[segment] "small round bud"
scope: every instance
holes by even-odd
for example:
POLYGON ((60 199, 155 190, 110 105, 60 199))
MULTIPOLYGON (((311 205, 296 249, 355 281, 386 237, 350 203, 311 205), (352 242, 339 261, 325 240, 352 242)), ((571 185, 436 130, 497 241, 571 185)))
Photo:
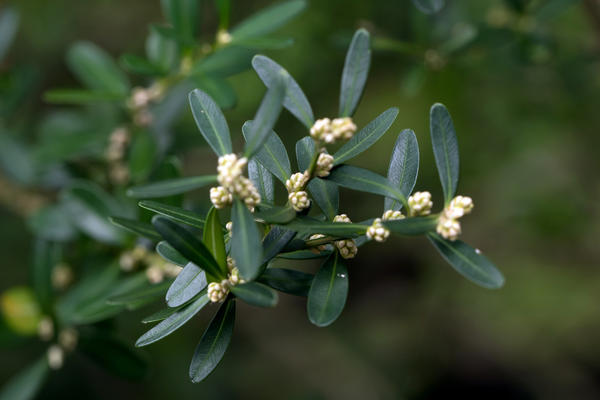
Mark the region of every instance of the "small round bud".
POLYGON ((112 183, 119 185, 123 185, 128 183, 130 178, 130 172, 128 166, 120 162, 114 164, 110 167, 109 176, 112 183))
POLYGON ((53 288, 60 290, 66 289, 73 281, 73 273, 71 268, 68 264, 61 262, 55 266, 52 270, 51 279, 53 288))
POLYGON ((162 282, 164 279, 164 271, 162 267, 159 265, 155 264, 147 268, 145 272, 147 278, 150 283, 155 284, 162 282))
POLYGON ((311 202, 306 191, 296 191, 298 192, 293 192, 288 195, 288 199, 291 205, 295 211, 302 211, 310 206, 311 202))
POLYGON ((261 203, 261 197, 257 189, 253 184, 251 180, 243 176, 239 176, 235 181, 232 188, 234 193, 242 199, 250 211, 254 211, 254 207, 261 203))
POLYGON ((303 173, 295 173, 288 179, 287 179, 285 184, 288 191, 290 193, 303 190, 309 179, 308 170, 303 173))
POLYGON ((366 234, 367 238, 380 242, 384 242, 390 235, 390 231, 382 225, 380 218, 376 218, 370 227, 367 229, 366 234))
POLYGON ((229 291, 228 286, 228 280, 224 280, 220 283, 212 282, 208 285, 207 294, 211 302, 217 303, 218 302, 222 302, 226 297, 229 291))
POLYGON ((392 220, 397 220, 404 219, 405 217, 402 213, 401 211, 397 211, 393 210, 389 210, 385 211, 382 217, 383 221, 392 220))
POLYGON ((345 117, 339 118, 334 119, 331 123, 331 128, 333 135, 336 140, 339 139, 348 140, 352 138, 357 129, 356 125, 355 125, 350 117, 345 117))
POLYGON ((37 329, 39 338, 44 341, 50 341, 54 335, 54 324, 52 319, 48 316, 44 316, 38 323, 37 329))
POLYGON ((147 126, 151 125, 154 119, 153 114, 148 110, 149 109, 143 108, 134 114, 134 123, 139 126, 147 126))
POLYGON ((133 271, 136 266, 136 259, 133 257, 132 252, 126 251, 120 255, 119 260, 119 265, 122 271, 128 272, 133 271))
POLYGON ((49 347, 47 351, 47 359, 49 367, 54 370, 58 370, 63 366, 64 362, 64 352, 62 348, 58 345, 54 344, 49 347))
MULTIPOLYGON (((326 236, 322 234, 314 234, 309 237, 309 240, 315 240, 323 238, 327 237, 326 236)), ((321 252, 326 250, 327 249, 327 245, 326 244, 322 244, 314 247, 315 248, 319 251, 321 252)))
POLYGON ((459 218, 471 212, 474 206, 473 202, 471 198, 466 196, 461 196, 460 195, 452 199, 448 206, 445 210, 446 216, 450 218, 459 218))
POLYGON ((232 195, 226 188, 222 186, 212 187, 210 190, 210 199, 212 203, 217 209, 221 209, 231 204, 232 204, 233 199, 232 195))
POLYGON ((345 214, 339 214, 341 215, 336 215, 333 220, 333 222, 351 223, 351 221, 349 217, 345 214))
POLYGON ((224 45, 228 44, 232 41, 232 37, 230 33, 225 30, 221 29, 217 31, 216 40, 216 41, 218 45, 224 45))
POLYGON ((76 348, 78 341, 78 337, 79 339, 78 333, 75 329, 71 328, 66 328, 60 332, 58 337, 58 341, 62 348, 63 348, 67 351, 72 351, 76 348))
POLYGON ((217 170, 218 172, 218 182, 224 187, 229 189, 234 183, 242 174, 246 166, 248 161, 245 157, 238 159, 236 155, 232 153, 219 157, 217 170))
POLYGON ((132 90, 131 96, 128 101, 129 107, 135 109, 143 108, 147 106, 151 99, 150 93, 146 89, 142 87, 134 87, 132 90))
POLYGON ((314 140, 327 142, 325 139, 329 137, 333 138, 331 127, 331 120, 328 118, 317 119, 313 125, 310 130, 310 135, 314 140))
POLYGON ((334 158, 332 155, 323 152, 319 154, 316 165, 315 175, 319 177, 327 177, 330 173, 333 166, 334 158))
POLYGON ((436 228, 436 232, 441 236, 446 239, 453 241, 457 239, 461 232, 461 227, 460 223, 457 219, 453 218, 449 218, 443 213, 438 220, 436 228))
POLYGON ((334 242, 334 243, 340 254, 343 258, 347 259, 354 258, 358 251, 355 241, 352 239, 345 239, 341 240, 334 242))
POLYGON ((408 200, 409 210, 410 216, 425 216, 430 214, 433 204, 431 200, 431 194, 426 191, 424 192, 415 192, 408 200))

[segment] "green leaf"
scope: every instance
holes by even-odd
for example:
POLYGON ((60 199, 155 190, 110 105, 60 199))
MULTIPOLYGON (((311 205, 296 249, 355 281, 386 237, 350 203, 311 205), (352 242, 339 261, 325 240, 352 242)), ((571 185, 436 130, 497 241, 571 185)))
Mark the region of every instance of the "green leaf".
POLYGON ((154 241, 161 240, 161 236, 156 232, 151 224, 135 220, 128 219, 119 217, 110 217, 109 220, 115 225, 125 229, 135 234, 149 239, 154 241))
POLYGON ((74 89, 52 89, 45 92, 44 93, 43 97, 46 102, 53 104, 85 104, 103 102, 111 102, 120 100, 124 97, 120 94, 116 94, 111 92, 96 90, 74 89))
POLYGON ((69 50, 67 56, 67 63, 72 71, 82 83, 90 89, 105 92, 116 94, 125 97, 128 93, 130 88, 130 84, 127 77, 117 66, 114 61, 106 52, 90 42, 81 41, 73 45, 69 50))
POLYGON ((296 260, 300 260, 313 259, 323 258, 328 256, 333 252, 329 250, 324 251, 315 253, 311 248, 311 250, 305 249, 307 250, 299 250, 282 253, 277 255, 277 258, 296 260))
POLYGON ((185 193, 217 182, 217 175, 209 175, 207 176, 200 176, 180 178, 166 180, 138 186, 132 187, 127 190, 127 196, 135 198, 155 198, 171 196, 172 195, 185 193))
POLYGON ((222 305, 217 313, 208 326, 195 350, 189 371, 190 378, 194 383, 198 383, 209 375, 222 359, 229 344, 232 336, 235 318, 235 300, 230 298, 222 305))
POLYGON ((243 47, 229 45, 202 59, 192 67, 191 75, 208 75, 217 76, 223 78, 240 73, 250 68, 251 64, 251 60, 254 54, 254 50, 243 47))
POLYGON ((216 103, 220 107, 224 109, 231 109, 237 104, 237 96, 235 91, 231 84, 225 79, 213 76, 203 76, 193 77, 192 78, 199 88, 208 94, 216 103))
POLYGON ((277 29, 296 16, 305 8, 306 4, 305 0, 292 0, 282 2, 263 9, 255 14, 246 19, 241 23, 231 30, 232 39, 234 43, 240 39, 265 35, 277 29))
POLYGON ((209 300, 205 290, 198 298, 188 305, 174 312, 140 337, 136 342, 136 347, 140 347, 145 346, 160 340, 169 335, 182 326, 201 310, 205 306, 209 303, 209 300))
POLYGON ((226 260, 226 253, 223 232, 223 228, 219 219, 217 210, 212 206, 207 215, 203 235, 203 242, 220 266, 223 274, 228 275, 228 270, 226 260))
POLYGON ((51 312, 53 296, 52 275, 52 271, 57 264, 61 261, 62 255, 62 245, 41 239, 36 239, 34 243, 32 269, 32 285, 38 301, 40 305, 45 312, 51 312))
POLYGON ((310 136, 305 136, 297 142, 295 147, 298 166, 301 171, 305 171, 309 168, 311 161, 316 151, 315 141, 310 136))
POLYGON ((415 7, 422 12, 426 14, 433 14, 439 12, 444 6, 446 0, 412 0, 415 7))
POLYGON ((140 130, 136 132, 129 150, 129 169, 132 182, 138 182, 145 181, 152 171, 154 167, 157 156, 157 146, 154 139, 149 131, 140 130))
MULTIPOLYGON (((399 135, 393 149, 388 170, 388 180, 392 186, 396 188, 402 193, 405 198, 409 197, 413 190, 417 180, 419 165, 419 151, 417 139, 413 131, 409 129, 405 129, 399 135)), ((401 210, 402 204, 391 198, 386 197, 384 200, 384 210, 401 210)))
POLYGON ((405 204, 407 201, 403 194, 398 190, 394 188, 386 178, 368 170, 361 168, 347 165, 343 165, 333 169, 327 179, 334 182, 340 186, 359 191, 371 193, 393 198, 405 204))
POLYGON ((141 322, 145 324, 150 323, 163 321, 183 308, 184 306, 180 307, 172 308, 165 308, 158 311, 144 318, 143 318, 141 322))
POLYGON ((455 195, 457 187, 459 175, 459 152, 457 138, 451 117, 445 106, 439 103, 435 103, 431 108, 430 113, 430 125, 432 145, 438 171, 444 194, 445 204, 447 205, 455 195))
MULTIPOLYGON (((291 170, 290 161, 287 152, 283 143, 277 134, 273 131, 271 131, 263 145, 256 153, 254 156, 265 168, 285 184, 286 180, 291 176, 291 170)), ((252 130, 252 121, 246 121, 242 127, 243 135, 247 141, 252 130)))
POLYGON ((128 292, 111 297, 107 300, 109 304, 118 305, 132 306, 135 308, 140 302, 146 303, 150 302, 163 296, 173 282, 171 279, 163 282, 155 284, 149 284, 132 290, 128 292))
POLYGON ((436 233, 431 232, 426 235, 430 241, 448 263, 459 273, 469 280, 480 286, 490 289, 496 289, 502 287, 505 280, 501 272, 495 267, 493 263, 489 260, 478 250, 459 240, 451 241, 444 239, 436 233))
POLYGON ((188 264, 189 261, 184 257, 176 250, 169 244, 165 241, 160 241, 156 246, 156 251, 162 258, 171 263, 179 266, 183 267, 188 264))
POLYGON ((302 90, 298 84, 289 74, 284 68, 266 56, 258 55, 252 59, 252 64, 255 70, 265 85, 269 88, 277 81, 278 77, 283 74, 288 76, 285 98, 282 105, 289 111, 308 128, 310 129, 314 123, 314 116, 311 106, 302 90))
POLYGON ((274 189, 273 176, 263 165, 259 163, 253 158, 248 162, 248 176, 261 195, 261 204, 274 204, 274 189))
POLYGON ((267 207, 261 206, 260 210, 254 213, 254 217, 257 219, 262 220, 268 223, 279 224, 284 224, 292 220, 296 217, 296 212, 289 206, 285 206, 281 207, 279 206, 267 207))
POLYGON ((299 217, 284 226, 286 228, 309 235, 319 233, 339 237, 347 237, 349 238, 359 236, 365 233, 369 225, 358 224, 354 223, 330 222, 326 222, 308 217, 299 217))
POLYGON ((262 244, 263 250, 263 259, 262 263, 263 265, 267 263, 272 259, 278 255, 283 248, 293 239, 297 232, 292 231, 280 226, 274 225, 269 232, 265 237, 262 244))
POLYGON ((235 44, 242 46, 250 48, 257 50, 278 50, 286 48, 290 46, 294 43, 294 39, 283 37, 284 38, 274 37, 250 37, 236 40, 235 44))
POLYGON ((336 251, 325 262, 313 279, 308 295, 307 310, 310 322, 317 326, 322 327, 328 326, 336 320, 342 312, 345 305, 348 292, 348 273, 346 267, 343 263, 341 258, 336 251))
POLYGON ((140 207, 165 216, 175 221, 200 229, 204 229, 205 221, 201 215, 195 212, 178 207, 149 200, 143 200, 138 203, 140 207))
POLYGON ((47 357, 44 355, 40 359, 17 374, 11 377, 9 381, 5 383, 0 392, 0 400, 30 400, 34 398, 41 388, 49 372, 47 357))
POLYGON ((368 32, 363 29, 358 29, 354 35, 346 56, 342 77, 340 95, 340 99, 339 116, 346 117, 353 115, 363 92, 369 70, 371 57, 370 42, 370 37, 368 32))
POLYGON ((193 298, 207 286, 207 280, 205 272, 196 265, 190 262, 183 269, 169 288, 166 294, 166 301, 169 307, 177 307, 183 305, 193 298))
POLYGON ((144 58, 133 54, 123 54, 120 58, 120 63, 123 67, 123 68, 132 73, 142 75, 156 76, 160 76, 164 75, 166 71, 160 66, 155 64, 144 58))
POLYGON ((393 123, 398 113, 398 108, 390 108, 382 113, 375 119, 368 124, 356 134, 334 154, 334 165, 339 165, 365 151, 380 139, 387 131, 393 123))
POLYGON ((157 66, 161 71, 168 72, 174 65, 177 58, 177 46, 174 40, 166 38, 154 30, 151 29, 150 33, 147 39, 145 48, 148 59, 152 64, 157 66))
POLYGON ((305 297, 308 295, 314 275, 295 270, 280 268, 268 268, 260 277, 258 280, 263 283, 275 289, 285 293, 305 297))
POLYGON ((249 129, 246 134, 246 144, 244 153, 245 157, 250 158, 258 151, 259 151, 272 132, 273 127, 277 120, 281 111, 283 101, 286 91, 286 83, 287 77, 281 75, 278 80, 268 90, 264 97, 249 129))
POLYGON ((231 213, 232 223, 231 254, 236 263, 241 275, 245 280, 250 281, 256 278, 260 268, 262 260, 261 234, 254 220, 253 216, 241 200, 235 199, 231 213))
POLYGON ((215 0, 218 12, 219 18, 219 29, 223 30, 227 30, 229 25, 230 11, 230 0, 215 0))
POLYGON ((193 116, 197 126, 204 138, 216 154, 220 156, 232 153, 232 147, 230 133, 226 120, 219 107, 211 97, 202 91, 196 89, 189 93, 189 101, 193 116))
POLYGON ((434 215, 435 216, 403 218, 405 219, 383 221, 383 223, 391 232, 403 235, 408 235, 408 236, 424 234, 435 230, 438 216, 434 215))
POLYGON ((163 11, 173 28, 178 39, 186 44, 191 44, 194 42, 197 29, 197 25, 199 20, 198 9, 198 0, 161 0, 163 11))
POLYGON ((337 214, 339 206, 339 192, 338 187, 334 182, 318 178, 314 178, 309 181, 307 187, 309 192, 319 207, 327 217, 328 219, 332 220, 337 214))
POLYGON ((201 242, 191 233, 186 229, 166 218, 161 216, 155 216, 152 220, 154 227, 172 247, 191 262, 202 268, 206 272, 207 278, 211 281, 219 281, 226 278, 226 275, 223 275, 218 264, 212 255, 202 242, 201 242))
POLYGON ((263 284, 255 282, 247 282, 249 283, 239 284, 231 287, 231 290, 234 295, 248 304, 260 307, 274 307, 278 301, 278 295, 273 289, 263 284))
POLYGON ((0 14, 0 61, 2 61, 9 49, 12 44, 18 30, 19 22, 19 14, 14 8, 5 6, 0 14))
POLYGON ((97 331, 93 333, 81 334, 78 345, 78 349, 97 364, 109 371, 122 378, 139 380, 145 377, 148 371, 147 364, 145 360, 129 346, 118 340, 108 335, 104 332, 97 331))
POLYGON ((44 239, 54 241, 67 241, 72 239, 77 233, 76 229, 70 221, 62 205, 60 203, 55 205, 46 206, 39 209, 31 216, 28 218, 27 222, 29 227, 34 233, 37 236, 44 239))

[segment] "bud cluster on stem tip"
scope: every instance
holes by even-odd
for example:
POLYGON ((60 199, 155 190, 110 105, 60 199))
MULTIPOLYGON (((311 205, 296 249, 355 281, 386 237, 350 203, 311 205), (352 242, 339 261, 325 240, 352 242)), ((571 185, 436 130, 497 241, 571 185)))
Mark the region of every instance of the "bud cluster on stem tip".
POLYGON ((385 211, 382 217, 383 221, 392 220, 397 220, 404 219, 405 217, 402 213, 401 211, 397 211, 393 210, 389 210, 385 211))
MULTIPOLYGON (((314 234, 309 237, 309 240, 315 240, 327 237, 323 234, 314 234)), ((314 247, 314 248, 319 251, 316 253, 324 251, 327 249, 327 245, 326 244, 322 244, 314 247)))
POLYGON ((317 141, 332 144, 339 140, 349 140, 354 134, 357 128, 350 117, 345 117, 341 118, 336 118, 332 120, 328 118, 323 118, 316 121, 310 129, 310 134, 313 139, 317 141))
POLYGON ((430 192, 424 191, 426 192, 416 192, 408 198, 409 212, 410 216, 425 216, 430 214, 433 204, 431 200, 431 196, 430 192))
MULTIPOLYGON (((344 239, 333 242, 334 244, 343 258, 348 259, 353 258, 357 255, 358 249, 354 240, 352 239, 344 239)), ((350 218, 345 214, 341 214, 335 216, 333 221, 340 223, 351 223, 350 218)))
POLYGON ((254 212, 254 207, 261 203, 261 197, 258 191, 247 177, 242 175, 248 161, 245 157, 239 158, 234 154, 228 154, 219 157, 217 170, 218 172, 218 181, 221 186, 210 188, 210 198, 215 208, 220 209, 225 207, 231 204, 233 200, 233 194, 242 199, 248 208, 254 212))
POLYGON ((321 152, 318 157, 316 164, 315 175, 319 177, 328 177, 333 166, 334 161, 334 157, 326 152, 321 152))
POLYGON ((300 172, 292 174, 290 178, 286 180, 285 184, 287 189, 289 193, 293 192, 300 191, 304 188, 308 181, 309 177, 308 171, 303 172, 305 173, 300 173, 300 172))
POLYGON ((472 211, 474 205, 472 199, 466 196, 456 196, 443 211, 438 220, 436 231, 438 234, 446 239, 453 241, 457 239, 461 232, 461 225, 458 219, 472 211))
POLYGON ((227 296, 231 288, 236 285, 245 283, 246 281, 241 278, 238 268, 237 269, 234 259, 228 255, 227 260, 227 265, 229 272, 227 279, 223 279, 220 283, 216 282, 212 282, 208 285, 207 294, 211 302, 222 302, 227 296))
POLYGON ((380 242, 384 242, 390 235, 390 231, 386 228, 383 225, 380 218, 376 218, 373 222, 371 226, 367 229, 366 234, 367 238, 380 242))
POLYGON ((288 194, 288 199, 292 207, 296 211, 302 211, 310 206, 311 202, 306 191, 299 191, 293 192, 288 194))

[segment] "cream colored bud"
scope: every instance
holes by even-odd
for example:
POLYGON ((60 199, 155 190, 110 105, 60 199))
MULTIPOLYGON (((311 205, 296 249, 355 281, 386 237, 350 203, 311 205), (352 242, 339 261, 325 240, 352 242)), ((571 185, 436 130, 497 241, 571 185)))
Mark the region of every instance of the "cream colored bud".
POLYGON ((311 202, 306 191, 298 191, 296 192, 289 193, 288 198, 289 202, 295 211, 302 211, 310 206, 311 202))
POLYGON ((460 223, 457 219, 449 218, 443 213, 438 220, 436 228, 436 232, 441 236, 446 239, 453 241, 457 239, 461 232, 461 227, 460 223))
POLYGON ((59 344, 67 351, 72 351, 76 348, 78 341, 79 336, 77 331, 72 328, 67 328, 59 332, 58 340, 59 344))
POLYGON ((222 186, 212 187, 210 190, 210 199, 212 203, 217 209, 221 209, 232 204, 233 198, 231 193, 227 189, 222 186))
POLYGON ((150 93, 146 89, 142 87, 136 87, 132 89, 131 97, 128 102, 129 107, 135 109, 143 108, 147 106, 151 99, 150 93))
POLYGON ((315 175, 319 177, 326 177, 329 175, 334 163, 334 157, 331 155, 323 152, 319 154, 316 165, 315 175))
POLYGON ((373 222, 371 226, 367 229, 366 234, 367 238, 380 242, 384 242, 390 235, 390 231, 385 227, 384 227, 380 218, 376 218, 373 222))
POLYGON ((123 185, 128 183, 130 178, 130 172, 128 166, 121 162, 119 162, 112 165, 109 172, 111 182, 118 185, 123 185))
POLYGON ((60 290, 67 288, 74 280, 73 273, 71 267, 67 264, 61 262, 55 266, 52 270, 51 280, 53 288, 60 290))
POLYGON ((431 194, 426 191, 424 192, 415 192, 408 200, 409 210, 410 216, 425 216, 430 214, 433 204, 431 200, 431 194))
POLYGON ((236 155, 232 153, 219 157, 217 170, 218 172, 218 180, 221 185, 229 189, 242 174, 247 164, 248 160, 244 157, 239 159, 236 155))
POLYGON ((471 212, 474 206, 473 202, 471 198, 466 196, 461 196, 459 195, 452 199, 445 211, 448 217, 453 218, 459 218, 471 212))
POLYGON ((347 259, 354 258, 358 251, 355 241, 352 239, 346 239, 342 240, 336 241, 334 243, 340 254, 343 258, 347 259))
POLYGON ((54 344, 49 347, 47 351, 47 358, 48 364, 51 369, 57 370, 63 367, 64 361, 64 350, 58 345, 54 344))
POLYGON ((220 283, 212 282, 208 285, 207 294, 211 302, 223 302, 229 292, 228 285, 228 280, 224 280, 220 283))
POLYGON ((292 174, 290 178, 286 180, 285 184, 288 191, 290 193, 303 190, 309 179, 308 170, 303 173, 296 173, 292 174))
POLYGON ((401 211, 397 211, 393 210, 389 210, 385 211, 382 217, 383 221, 392 220, 397 220, 404 219, 405 217, 402 213, 401 211))
POLYGON ((163 268, 162 269, 160 265, 155 264, 148 267, 145 272, 147 278, 150 283, 155 284, 159 283, 163 281, 165 276, 163 268))
POLYGON ((336 140, 339 139, 348 140, 352 138, 357 129, 356 125, 355 125, 350 117, 345 117, 341 118, 337 118, 331 122, 331 128, 333 135, 336 140))
POLYGON ((134 123, 139 126, 150 126, 152 123, 154 119, 153 115, 148 109, 144 108, 137 111, 134 115, 134 123))
MULTIPOLYGON (((323 238, 327 237, 326 236, 322 234, 314 234, 309 237, 309 240, 315 240, 323 238)), ((326 244, 322 244, 314 247, 315 248, 319 251, 321 252, 326 250, 327 249, 327 245, 326 244)))
POLYGON ((310 130, 310 134, 313 139, 317 141, 326 141, 325 138, 328 137, 333 137, 331 129, 331 120, 328 118, 317 119, 313 125, 310 130))
POLYGON ((351 221, 349 217, 345 214, 339 214, 341 215, 336 215, 333 220, 333 222, 350 223, 351 223, 351 221))
POLYGON ((226 30, 220 29, 217 33, 216 37, 216 41, 218 45, 224 45, 229 44, 232 40, 232 35, 228 32, 226 30))
POLYGON ((54 324, 52 318, 48 317, 49 316, 44 316, 39 322, 37 328, 39 338, 44 341, 48 341, 52 339, 54 335, 54 324))

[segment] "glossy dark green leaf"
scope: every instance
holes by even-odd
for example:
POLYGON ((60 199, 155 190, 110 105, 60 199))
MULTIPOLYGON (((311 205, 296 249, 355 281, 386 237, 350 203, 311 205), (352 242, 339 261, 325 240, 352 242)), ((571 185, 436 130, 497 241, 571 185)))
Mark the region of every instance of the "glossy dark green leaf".
MULTIPOLYGON (((396 188, 402 193, 405 198, 409 197, 413 190, 417 180, 419 165, 419 151, 417 139, 413 131, 407 128, 400 133, 395 143, 388 170, 388 180, 392 186, 396 188)), ((401 210, 402 204, 397 200, 387 197, 384 200, 384 210, 401 210)))
POLYGON ((223 228, 219 219, 218 212, 213 206, 207 214, 203 235, 203 242, 220 266, 223 274, 227 274, 228 272, 226 260, 226 255, 223 231, 223 228))
POLYGON ((198 7, 198 0, 161 0, 163 11, 174 30, 177 38, 187 44, 193 43, 195 36, 199 20, 198 7))
POLYGON ((217 182, 217 175, 209 175, 207 176, 200 176, 180 178, 166 180, 129 188, 127 191, 127 195, 134 198, 155 198, 171 196, 172 195, 185 193, 217 182))
POLYGON ((189 93, 189 101, 193 116, 197 126, 204 138, 216 154, 220 156, 232 153, 232 147, 230 133, 226 120, 219 107, 211 97, 200 90, 196 89, 189 93))
POLYGON ((207 278, 211 281, 219 281, 226 278, 222 273, 220 268, 217 262, 209 251, 202 242, 197 239, 191 232, 181 226, 162 216, 156 216, 151 220, 155 228, 171 246, 187 259, 201 268, 206 272, 207 278))
POLYGON ((62 245, 37 238, 34 242, 33 252, 32 273, 32 285, 37 299, 44 312, 50 312, 52 305, 53 296, 52 275, 53 268, 62 260, 62 245))
POLYGON ((431 108, 430 113, 430 126, 432 145, 438 171, 444 194, 445 203, 448 204, 455 195, 458 183, 459 173, 459 154, 458 143, 455 131, 451 117, 445 106, 439 103, 435 103, 431 108))
POLYGON ((437 249, 445 260, 459 273, 469 280, 485 288, 494 289, 502 287, 504 283, 504 278, 501 272, 496 268, 492 262, 488 259, 478 250, 459 240, 452 241, 446 240, 441 237, 436 233, 429 233, 427 236, 436 249, 437 249))
POLYGON ((276 291, 269 287, 263 284, 255 282, 249 282, 247 283, 239 284, 232 287, 231 291, 234 295, 248 304, 260 307, 274 307, 278 301, 278 296, 276 291))
POLYGON ((270 223, 284 224, 290 221, 296 217, 296 211, 289 206, 274 206, 272 207, 263 207, 258 211, 254 213, 254 218, 270 223))
POLYGON ((361 168, 347 165, 343 165, 333 169, 327 179, 334 182, 340 186, 359 191, 371 193, 393 198, 403 203, 407 201, 403 194, 398 189, 394 188, 386 178, 368 170, 361 168))
POLYGON ((231 215, 232 221, 231 254, 236 263, 242 277, 248 281, 255 279, 259 271, 263 257, 262 252, 261 238, 262 236, 256 224, 253 216, 241 200, 236 199, 233 204, 231 215))
POLYGON ((205 221, 203 216, 195 212, 178 207, 149 200, 143 200, 138 203, 140 207, 165 216, 175 221, 200 229, 204 228, 205 221))
POLYGON ((160 340, 169 335, 182 326, 188 321, 210 302, 207 295, 205 292, 188 305, 176 311, 163 320, 144 334, 137 340, 135 346, 140 347, 145 346, 160 340))
POLYGON ((311 250, 305 249, 307 250, 298 250, 282 253, 277 256, 278 258, 296 260, 317 259, 326 257, 330 255, 333 251, 327 250, 320 252, 314 252, 311 248, 311 250))
POLYGON ((362 95, 366 81, 370 65, 371 55, 369 33, 363 29, 359 29, 355 33, 347 53, 341 82, 339 115, 342 117, 352 116, 362 95))
POLYGON ((258 55, 252 59, 252 65, 262 81, 267 87, 271 87, 277 80, 277 77, 283 73, 288 75, 286 93, 283 106, 301 121, 306 127, 310 129, 314 123, 314 117, 312 109, 305 95, 300 87, 284 68, 266 56, 258 55))
POLYGON ((71 223, 69 218, 61 204, 56 204, 43 207, 36 211, 27 221, 29 227, 34 233, 37 236, 44 239, 54 241, 67 241, 72 239, 77 233, 75 226, 71 223))
POLYGON ((246 133, 246 143, 244 155, 249 158, 259 151, 268 138, 281 112, 286 91, 286 85, 287 77, 281 75, 267 91, 249 129, 246 133))
POLYGON ((282 292, 294 295, 307 297, 314 277, 314 275, 295 270, 280 268, 269 268, 257 279, 261 282, 273 288, 282 292))
POLYGON ((392 232, 402 235, 408 235, 408 236, 424 234, 435 230, 437 223, 437 216, 428 216, 426 217, 414 217, 395 220, 383 221, 384 225, 392 232))
POLYGON ((79 339, 78 350, 84 354, 98 365, 116 375, 123 378, 136 380, 144 378, 147 374, 148 369, 146 361, 131 347, 104 332, 98 332, 82 334, 79 339))
POLYGON ((172 284, 173 280, 168 280, 155 284, 148 284, 144 286, 136 288, 128 292, 111 297, 107 300, 109 304, 130 306, 131 305, 136 306, 141 302, 147 303, 164 296, 168 289, 172 284))
POLYGON ((188 264, 189 261, 178 252, 169 244, 165 241, 160 241, 156 246, 156 251, 162 258, 171 263, 179 266, 183 267, 188 264))
POLYGON ((246 19, 230 31, 234 42, 239 39, 260 36, 267 34, 277 29, 296 16, 305 8, 306 4, 305 0, 292 0, 288 1, 284 1, 263 9, 246 19))
POLYGON ((411 0, 417 9, 426 14, 431 14, 439 12, 444 6, 446 0, 411 0))
POLYGON ((398 108, 391 108, 386 110, 357 133, 334 154, 334 165, 339 165, 365 151, 380 139, 387 131, 393 123, 398 113, 398 108))
POLYGON ((109 219, 112 223, 133 233, 140 236, 156 241, 162 238, 156 231, 151 224, 144 222, 118 217, 110 217, 109 219))
POLYGON ((141 75, 158 76, 164 75, 166 71, 161 66, 157 65, 142 57, 138 56, 134 54, 125 54, 120 57, 120 63, 123 67, 125 69, 132 73, 141 75))
POLYGON ((234 299, 229 298, 221 307, 208 326, 195 350, 190 366, 189 373, 191 380, 195 383, 200 382, 210 374, 222 359, 229 345, 233 331, 235 319, 235 311, 236 305, 234 299))
POLYGON ((5 6, 0 13, 0 61, 2 61, 9 49, 13 42, 15 36, 17 32, 19 24, 19 14, 14 8, 5 6))
POLYGON ((82 83, 90 89, 99 91, 112 93, 123 96, 127 95, 130 88, 130 84, 126 75, 117 66, 112 58, 103 50, 97 46, 89 42, 82 41, 75 44, 70 48, 67 54, 67 63, 72 71, 82 83))
POLYGON ((105 102, 111 102, 119 100, 124 97, 120 94, 116 94, 112 92, 97 90, 73 89, 53 89, 45 92, 43 97, 46 102, 54 104, 83 104, 105 102))
POLYGON ((215 76, 210 76, 202 75, 195 78, 192 77, 200 89, 209 95, 221 109, 231 109, 237 104, 237 95, 232 85, 226 79, 215 76))
POLYGON ((337 184, 331 181, 319 178, 312 178, 307 185, 308 190, 312 197, 319 207, 327 217, 328 219, 332 220, 338 212, 339 204, 339 190, 337 184))
POLYGON ((311 137, 307 136, 301 139, 297 142, 295 147, 298 166, 301 171, 305 171, 309 168, 311 161, 316 151, 316 148, 314 140, 311 137))
POLYGON ((131 181, 137 183, 145 181, 152 171, 156 162, 157 152, 158 151, 156 143, 150 132, 148 131, 139 130, 136 133, 129 149, 129 168, 131 181))
POLYGON ((273 175, 261 164, 253 158, 248 162, 248 174, 249 178, 257 189, 261 197, 261 204, 274 204, 274 188, 273 175))
POLYGON ((171 307, 164 308, 148 316, 143 318, 141 322, 145 324, 162 321, 166 319, 177 312, 185 306, 181 306, 183 307, 169 308, 171 307))
POLYGON ((355 237, 364 234, 369 225, 358 224, 354 223, 327 222, 308 217, 299 217, 289 223, 284 225, 284 227, 293 230, 309 235, 319 233, 339 237, 355 237))
POLYGON ((263 265, 267 263, 272 259, 278 255, 283 248, 293 239, 296 234, 296 232, 285 228, 280 226, 274 225, 269 232, 265 237, 262 244, 263 250, 263 259, 262 263, 263 265))
POLYGON ((0 400, 32 400, 40 390, 49 372, 47 357, 45 355, 37 361, 10 378, 10 380, 4 384, 0 393, 0 400))
POLYGON ((174 282, 170 286, 166 294, 166 301, 169 307, 177 307, 184 304, 193 298, 204 289, 205 289, 208 283, 205 272, 196 265, 190 262, 183 269, 178 275, 174 282))
POLYGON ((342 312, 345 305, 348 292, 348 274, 347 269, 342 260, 336 251, 325 262, 313 279, 308 295, 307 310, 310 322, 317 326, 322 327, 328 326, 336 320, 342 312))
MULTIPOLYGON (((285 184, 286 180, 291 176, 291 170, 290 161, 287 152, 283 143, 277 134, 273 131, 271 131, 263 145, 255 154, 254 158, 281 181, 285 184)), ((252 121, 248 121, 243 125, 242 130, 247 141, 252 130, 252 121)))

